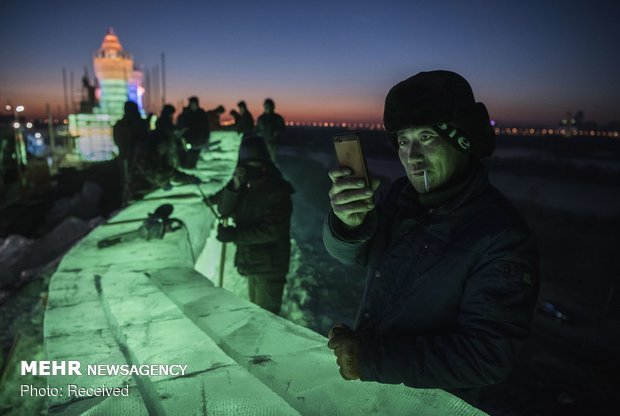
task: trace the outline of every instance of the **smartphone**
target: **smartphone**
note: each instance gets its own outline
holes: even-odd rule
[[[356,133],[346,133],[333,136],[333,140],[337,158],[339,165],[350,168],[352,172],[352,176],[363,178],[365,181],[366,186],[370,187],[370,181],[368,173],[367,166],[363,153],[359,137]]]

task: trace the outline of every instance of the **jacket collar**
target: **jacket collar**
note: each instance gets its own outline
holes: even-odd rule
[[[403,221],[412,220],[425,228],[427,232],[445,242],[449,241],[451,233],[451,227],[447,226],[443,218],[448,215],[457,211],[479,196],[489,186],[488,177],[488,171],[485,166],[478,162],[472,170],[462,189],[459,193],[444,201],[438,207],[427,209],[420,204],[419,195],[415,190],[407,178],[402,178],[404,183],[402,187],[397,201],[398,209],[402,216],[399,222]]]
[[[430,212],[437,215],[447,215],[457,210],[478,196],[489,186],[488,177],[488,170],[482,163],[477,162],[463,187],[462,191],[457,194],[453,197],[447,200],[436,208]]]

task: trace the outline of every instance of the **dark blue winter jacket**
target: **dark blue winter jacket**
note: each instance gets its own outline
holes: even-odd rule
[[[480,165],[461,193],[434,209],[424,210],[416,201],[416,193],[407,178],[402,178],[394,183],[386,197],[358,229],[348,231],[331,211],[322,232],[325,245],[331,255],[345,264],[356,263],[367,266],[366,287],[356,321],[356,329],[362,337],[359,360],[362,380],[405,385],[418,388],[460,389],[478,387],[503,380],[515,364],[517,353],[530,332],[538,286],[538,263],[537,250],[533,235],[515,209],[489,182],[486,168]]]

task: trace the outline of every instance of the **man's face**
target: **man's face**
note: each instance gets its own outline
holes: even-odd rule
[[[273,112],[274,108],[270,103],[265,103],[264,106],[264,112],[267,114],[271,114]]]
[[[399,158],[406,172],[408,178],[417,192],[422,193],[430,192],[440,187],[458,175],[462,174],[468,164],[468,156],[460,152],[446,142],[429,126],[421,126],[399,130],[397,136]]]
[[[239,106],[239,112],[241,115],[245,114],[246,110],[247,109],[243,106]]]
[[[191,111],[197,111],[198,107],[198,103],[194,102],[196,101],[191,101],[190,103],[190,107]]]

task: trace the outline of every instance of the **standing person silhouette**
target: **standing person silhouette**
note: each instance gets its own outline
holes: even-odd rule
[[[283,117],[275,112],[275,102],[270,98],[266,98],[263,105],[264,109],[263,114],[258,118],[256,128],[256,135],[263,137],[273,161],[276,162],[278,139],[285,129],[285,123]]]

